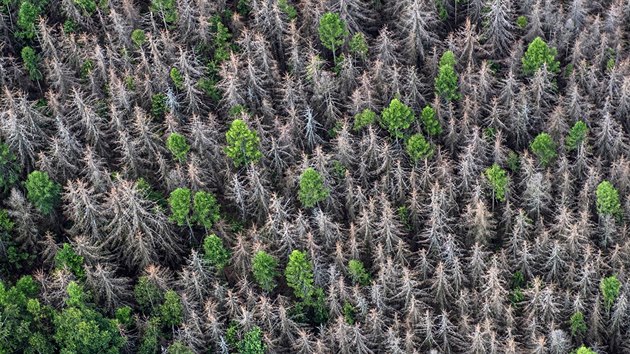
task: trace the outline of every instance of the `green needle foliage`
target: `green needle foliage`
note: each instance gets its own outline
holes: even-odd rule
[[[211,234],[204,239],[203,247],[205,256],[209,263],[217,269],[217,271],[221,271],[229,263],[231,255],[229,250],[225,248],[222,241],[219,237],[214,234]]]
[[[278,0],[278,6],[281,11],[286,14],[288,18],[290,21],[296,19],[298,14],[297,11],[294,6],[289,4],[287,0]]]
[[[354,120],[353,130],[355,131],[359,131],[365,127],[372,124],[376,120],[377,116],[377,114],[371,110],[366,108],[361,112],[355,115]]]
[[[370,274],[366,271],[362,262],[354,259],[349,261],[348,266],[348,271],[353,282],[360,285],[365,286],[370,284],[371,278]]]
[[[314,278],[312,266],[307,256],[304,252],[297,250],[293,250],[289,257],[288,263],[285,269],[285,277],[288,285],[294,292],[295,297],[302,300],[309,301],[312,297],[315,289],[314,284]]]
[[[596,192],[596,202],[597,212],[601,215],[610,215],[618,217],[621,216],[622,210],[618,191],[609,181],[605,180],[598,185]]]
[[[168,201],[170,207],[171,213],[170,220],[174,222],[179,226],[181,226],[189,224],[189,219],[191,200],[191,193],[190,189],[186,188],[177,188],[171,192]]]
[[[31,1],[22,1],[18,10],[17,25],[19,30],[15,32],[16,37],[29,40],[34,39],[38,31],[37,26],[39,16],[40,16],[47,1],[42,1],[38,4]]]
[[[235,166],[238,167],[249,164],[251,162],[256,162],[263,156],[259,149],[260,144],[260,140],[257,134],[254,130],[250,130],[244,121],[236,118],[231,124],[229,129],[226,134],[227,145],[225,148],[225,152],[232,160]]]
[[[162,93],[157,93],[152,96],[151,103],[151,113],[152,117],[158,120],[163,120],[165,116],[168,111],[167,102],[167,98],[166,94]]]
[[[238,343],[239,353],[242,354],[264,354],[266,350],[266,347],[263,342],[262,337],[262,330],[257,326],[246,332],[242,340]]]
[[[538,158],[541,164],[546,167],[556,158],[557,154],[557,149],[556,144],[548,133],[541,133],[531,142],[530,147],[532,151]]]
[[[398,99],[394,97],[388,107],[384,108],[381,114],[381,125],[392,135],[397,138],[402,138],[404,135],[404,131],[409,128],[416,118],[412,110]]]
[[[576,150],[580,144],[584,141],[588,132],[588,128],[585,122],[579,119],[573,126],[570,130],[565,140],[565,144],[568,151]]]
[[[22,49],[21,54],[22,59],[24,63],[25,68],[29,75],[29,79],[33,81],[37,81],[42,80],[43,76],[38,66],[39,61],[39,57],[31,46],[27,46]]]
[[[499,165],[495,163],[490,167],[485,170],[485,175],[493,191],[493,197],[500,201],[503,202],[507,199],[505,197],[509,180],[509,178],[506,171],[499,166]]]
[[[600,290],[603,296],[605,305],[608,309],[612,306],[619,295],[620,294],[621,284],[617,277],[613,275],[602,279],[600,283]]]
[[[215,197],[211,192],[200,191],[195,193],[193,200],[193,220],[199,225],[209,229],[220,219],[220,207]]]
[[[324,186],[324,182],[322,176],[314,169],[309,167],[304,171],[300,177],[298,198],[304,207],[309,208],[313,207],[313,206],[329,197],[330,190]]]
[[[147,276],[141,276],[138,281],[134,288],[134,295],[135,299],[141,310],[147,313],[152,313],[156,308],[159,304],[163,302],[163,293],[155,284],[151,282]]]
[[[522,63],[523,73],[526,75],[532,75],[545,64],[547,65],[547,69],[551,72],[556,73],[560,71],[560,63],[555,58],[557,54],[557,50],[548,46],[546,42],[539,37],[536,37],[528,46],[528,48],[522,59]]]
[[[194,352],[188,347],[181,342],[179,341],[174,341],[168,348],[166,352],[168,354],[194,354]]]
[[[181,302],[180,296],[173,290],[168,290],[164,295],[164,300],[163,304],[159,308],[159,312],[161,323],[168,326],[175,326],[181,323],[183,319],[183,306]]]
[[[55,256],[55,265],[57,269],[66,268],[70,270],[77,278],[82,279],[86,276],[83,268],[84,258],[81,256],[76,254],[74,250],[70,244],[64,243],[62,248],[58,250]]]
[[[439,121],[436,117],[435,110],[431,106],[427,105],[428,106],[424,107],[421,113],[421,118],[424,126],[427,132],[431,136],[436,136],[442,133],[442,128]]]
[[[423,135],[418,133],[411,136],[406,142],[406,150],[409,155],[413,160],[415,162],[429,158],[433,155],[434,151],[432,145],[425,139]]]
[[[273,290],[276,285],[275,279],[279,274],[277,269],[278,265],[276,258],[263,251],[258,251],[255,255],[252,264],[252,272],[257,283],[262,289],[269,292]]]
[[[597,354],[596,352],[589,348],[584,345],[583,345],[577,349],[575,353],[576,354]]]
[[[60,197],[61,187],[56,182],[52,181],[46,172],[38,171],[33,171],[28,175],[26,183],[27,197],[30,202],[40,211],[46,215],[51,214],[55,207],[60,202]]]
[[[150,11],[155,15],[153,16],[158,16],[158,19],[162,19],[168,25],[173,25],[177,20],[177,7],[176,0],[151,0]]]
[[[358,32],[354,34],[349,42],[349,48],[351,53],[360,58],[365,60],[367,57],[369,49],[367,41],[364,34],[362,32]]]
[[[184,162],[186,159],[186,155],[190,149],[190,147],[186,140],[184,136],[176,132],[169,135],[167,139],[167,147],[174,157],[180,162]]]
[[[6,144],[0,143],[0,190],[7,192],[6,191],[17,182],[20,169],[20,167],[17,162],[16,156],[11,152]]]
[[[146,40],[146,36],[144,31],[140,29],[136,29],[132,31],[131,35],[131,39],[134,44],[138,47],[140,47],[144,44]]]
[[[574,337],[579,337],[583,336],[586,332],[587,330],[587,326],[584,317],[583,313],[579,311],[577,311],[571,316],[570,321],[571,332]]]
[[[174,67],[170,69],[169,75],[174,85],[178,90],[182,90],[184,87],[184,79],[181,73],[177,68]]]
[[[455,57],[452,51],[446,51],[441,58],[439,64],[438,74],[435,80],[435,90],[438,95],[448,101],[458,100],[460,97],[458,90],[458,76],[455,70],[455,63],[456,65]]]
[[[97,5],[95,1],[93,0],[73,0],[74,2],[77,6],[85,15],[90,16],[96,11]]]
[[[335,13],[328,12],[321,17],[318,30],[321,43],[328,49],[332,51],[333,57],[336,64],[336,49],[342,46],[348,33],[345,22]]]
[[[526,16],[519,16],[517,19],[516,23],[517,25],[520,29],[524,29],[528,24],[528,20]]]

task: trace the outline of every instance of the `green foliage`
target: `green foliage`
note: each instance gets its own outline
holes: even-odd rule
[[[243,114],[248,114],[248,111],[246,107],[240,104],[238,104],[231,107],[228,112],[228,115],[233,118],[237,118],[241,116]]]
[[[31,46],[27,46],[22,49],[21,54],[22,59],[24,63],[25,68],[29,75],[29,79],[33,81],[39,81],[44,77],[38,67],[39,57]]]
[[[350,325],[354,325],[355,321],[355,312],[356,312],[354,307],[350,302],[346,301],[345,300],[343,307],[342,306],[342,311],[344,318],[345,321]]]
[[[600,290],[603,296],[605,305],[608,309],[612,306],[619,295],[620,294],[621,284],[615,275],[613,275],[602,279],[600,283]]]
[[[249,14],[250,10],[250,0],[238,0],[237,7],[237,12],[242,15],[245,16],[246,16]]]
[[[222,240],[216,235],[213,234],[208,236],[204,240],[203,246],[205,257],[209,262],[213,266],[219,271],[223,269],[229,262],[230,258],[230,251],[224,247]]]
[[[163,300],[163,294],[161,290],[153,283],[149,280],[147,276],[140,276],[137,283],[134,288],[134,294],[136,302],[144,312],[151,313]]]
[[[366,271],[362,262],[358,260],[353,259],[348,262],[348,271],[351,278],[353,282],[359,284],[363,286],[369,285],[371,278],[370,274]]]
[[[143,336],[140,347],[138,349],[138,354],[154,354],[158,353],[159,338],[161,333],[160,328],[160,323],[159,318],[151,318],[148,322],[148,324]]]
[[[190,189],[186,188],[178,188],[171,192],[168,201],[171,212],[170,220],[177,223],[178,226],[181,226],[189,224],[189,218],[191,202],[191,193]]]
[[[17,25],[19,30],[15,32],[16,37],[29,40],[34,39],[38,31],[37,27],[38,19],[41,14],[46,2],[42,2],[41,6],[39,6],[33,2],[27,0],[21,2],[18,12]]]
[[[289,20],[293,20],[297,18],[297,11],[294,6],[288,3],[288,0],[278,0],[278,6],[281,11],[286,14]]]
[[[170,69],[169,75],[173,83],[177,89],[182,90],[184,85],[184,79],[180,71],[175,67],[174,67]]]
[[[327,12],[320,18],[318,31],[320,40],[323,46],[332,51],[334,59],[336,63],[336,49],[343,45],[345,38],[348,35],[348,31],[345,22],[335,13]]]
[[[556,158],[557,154],[556,148],[557,150],[556,144],[548,133],[541,133],[531,142],[530,147],[532,151],[538,158],[541,164],[546,167]]]
[[[314,169],[309,167],[300,175],[298,198],[302,205],[307,208],[313,207],[313,206],[329,197],[330,190],[324,185],[324,181],[321,175]]]
[[[166,25],[173,25],[177,20],[177,7],[176,0],[151,0],[150,11],[155,15],[162,17]]]
[[[347,168],[344,164],[337,160],[333,160],[332,163],[332,174],[338,179],[343,179],[347,170]]]
[[[64,243],[62,248],[59,249],[55,256],[55,265],[58,270],[65,267],[69,269],[77,278],[81,279],[85,277],[85,273],[83,267],[84,260],[82,256],[76,254],[71,245],[67,243]]]
[[[587,327],[583,313],[579,311],[575,312],[570,318],[570,322],[571,332],[573,336],[577,336],[579,337],[583,336],[586,332],[587,331]]]
[[[255,255],[252,264],[252,272],[255,280],[262,289],[269,292],[273,290],[276,285],[275,279],[279,274],[277,269],[278,265],[276,258],[263,251],[258,251]]]
[[[517,25],[520,29],[524,29],[528,24],[528,20],[526,16],[519,16],[517,19],[516,23]]]
[[[169,326],[175,326],[181,323],[183,319],[183,306],[181,302],[180,296],[173,290],[168,290],[164,295],[164,300],[163,304],[159,308],[159,313],[160,319],[162,324]]]
[[[312,298],[314,290],[314,279],[312,266],[305,252],[297,250],[293,250],[289,257],[288,263],[285,269],[285,277],[288,285],[294,292],[296,298],[308,301]]]
[[[146,40],[146,36],[144,31],[141,29],[134,29],[131,34],[131,39],[134,44],[138,47],[140,47],[144,44]]]
[[[484,173],[493,191],[493,197],[502,202],[506,200],[505,196],[509,179],[507,172],[495,163],[490,167],[486,169]]]
[[[167,98],[166,94],[162,93],[157,93],[152,96],[151,101],[151,114],[153,118],[160,120],[164,119],[165,114],[168,112],[167,102]]]
[[[422,109],[421,117],[422,121],[427,132],[430,136],[436,136],[442,133],[442,128],[439,121],[436,117],[435,110],[430,106],[428,105]]]
[[[560,63],[555,58],[557,54],[557,50],[548,46],[546,42],[539,37],[536,37],[528,46],[528,48],[522,59],[523,73],[527,75],[532,75],[546,63],[548,71],[555,73],[559,71],[560,67]]]
[[[5,192],[17,182],[20,168],[15,155],[10,151],[8,146],[4,143],[0,143],[0,190]]]
[[[33,171],[28,176],[26,182],[27,198],[34,206],[44,214],[51,214],[57,204],[60,200],[61,187],[56,182],[52,181],[46,172],[38,171]]]
[[[598,185],[596,192],[596,204],[597,210],[600,215],[610,215],[620,217],[622,212],[621,205],[618,191],[609,181],[605,180]]]
[[[245,333],[243,340],[238,343],[239,353],[242,354],[265,354],[266,347],[262,340],[262,332],[259,327],[255,327]]]
[[[455,70],[456,61],[453,52],[449,50],[444,53],[441,57],[438,70],[438,74],[435,80],[435,90],[438,95],[448,101],[458,100],[460,97],[458,90],[458,76]]]
[[[236,118],[231,124],[229,129],[226,134],[227,145],[225,148],[225,152],[232,160],[235,166],[238,167],[249,164],[251,162],[256,162],[263,156],[259,149],[260,140],[257,134],[254,130],[250,130],[244,121]]]
[[[588,128],[585,122],[579,119],[573,126],[570,130],[565,140],[565,143],[568,151],[575,150],[585,139],[588,132]]]
[[[220,207],[215,197],[211,192],[199,191],[195,193],[193,200],[193,214],[192,219],[199,225],[209,229],[220,219]]]
[[[589,348],[584,345],[583,345],[577,349],[575,353],[576,354],[597,354],[596,352]]]
[[[68,19],[64,21],[63,26],[63,31],[67,34],[76,32],[78,28],[78,24],[75,21]]]
[[[376,113],[371,110],[366,108],[361,112],[355,115],[354,120],[353,130],[358,131],[369,125],[370,125],[375,121],[377,117]]]
[[[127,306],[124,306],[117,309],[116,309],[115,313],[115,317],[119,324],[123,325],[124,326],[129,326],[133,324],[132,311],[131,307]]]
[[[402,138],[404,135],[404,131],[409,128],[416,118],[412,110],[398,99],[394,98],[390,102],[389,106],[384,109],[381,114],[381,125],[392,135],[397,138]]]
[[[413,135],[408,138],[405,145],[407,152],[414,162],[421,160],[430,158],[434,152],[432,145],[428,142],[426,140],[423,135],[418,133]]]
[[[82,79],[86,79],[90,76],[89,75],[93,69],[94,64],[92,60],[88,59],[87,60],[86,59],[81,67],[80,74],[80,75]]]
[[[125,342],[124,338],[120,335],[115,320],[105,318],[99,313],[85,304],[85,295],[82,288],[72,281],[68,286],[67,290],[70,298],[67,302],[67,307],[54,317],[55,332],[53,337],[61,349],[60,353],[64,354],[83,353],[103,353],[112,354],[119,353]]]
[[[231,321],[226,331],[226,336],[225,334],[227,344],[231,347],[235,349],[238,345],[238,331],[239,333],[238,323],[235,321]]]
[[[186,346],[181,342],[179,341],[174,341],[168,348],[166,352],[168,354],[194,354],[193,350]]]
[[[367,41],[363,32],[358,32],[354,34],[349,42],[349,46],[350,52],[360,58],[365,60],[367,57],[369,49]]]
[[[90,16],[96,11],[97,5],[95,1],[93,0],[73,0],[74,2],[81,11],[85,14],[89,16]]]
[[[512,150],[508,151],[508,156],[506,162],[507,167],[513,172],[518,172],[520,168],[520,159],[518,154]]]
[[[230,44],[230,40],[232,36],[227,27],[223,25],[219,17],[212,18],[212,28],[214,35],[213,43],[214,51],[214,63],[217,65],[226,60],[229,59],[231,49]]]
[[[438,16],[440,20],[444,21],[448,19],[448,12],[444,3],[445,0],[434,0],[436,8],[438,11]]]
[[[186,159],[186,155],[190,149],[190,147],[186,140],[184,136],[178,133],[174,132],[175,133],[171,133],[167,139],[167,147],[173,156],[180,162],[184,162]]]

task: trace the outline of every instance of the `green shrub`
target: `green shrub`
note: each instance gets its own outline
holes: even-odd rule
[[[231,124],[229,129],[226,134],[227,145],[225,148],[226,155],[231,158],[235,166],[238,167],[249,164],[251,162],[256,162],[263,156],[259,149],[260,144],[260,140],[257,134],[254,130],[250,130],[244,121],[236,118]]]
[[[314,206],[318,203],[328,198],[330,191],[324,184],[322,176],[314,169],[309,167],[304,171],[300,177],[298,198],[304,207],[309,208]]]
[[[61,189],[60,185],[50,179],[50,178],[46,172],[38,171],[33,171],[28,176],[26,182],[27,198],[36,208],[44,214],[51,214],[60,200],[60,195]]]
[[[439,121],[436,117],[435,110],[431,106],[427,105],[428,106],[424,107],[421,113],[421,118],[424,126],[429,136],[436,136],[442,133],[442,128]]]
[[[353,259],[348,262],[348,271],[353,282],[365,286],[370,284],[371,278],[370,274],[366,271],[362,262],[358,260]]]
[[[231,255],[229,250],[225,248],[222,241],[217,235],[211,234],[204,239],[203,247],[204,251],[205,257],[211,265],[215,267],[219,272],[229,263]]]
[[[131,39],[134,44],[138,47],[140,47],[144,44],[146,40],[146,36],[144,31],[141,29],[134,29],[131,34]]]
[[[174,85],[177,89],[182,90],[183,88],[184,83],[184,79],[181,73],[177,68],[174,67],[170,69],[169,75]]]
[[[415,120],[415,116],[412,110],[398,99],[394,98],[390,102],[389,106],[384,109],[381,114],[381,125],[392,135],[397,138],[403,138],[405,129],[408,129]]]
[[[555,73],[559,72],[560,68],[560,63],[555,58],[557,54],[557,50],[554,48],[550,48],[540,37],[536,37],[528,46],[528,48],[522,59],[522,63],[523,73],[527,75],[532,75],[546,63],[548,71]]]

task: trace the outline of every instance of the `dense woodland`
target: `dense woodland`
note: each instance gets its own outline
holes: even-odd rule
[[[630,145],[630,0],[0,0],[0,353],[297,353],[544,353],[555,354],[630,353]]]

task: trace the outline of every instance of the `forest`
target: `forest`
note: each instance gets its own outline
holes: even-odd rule
[[[0,354],[103,354],[130,353],[153,354],[334,354],[458,354],[607,354],[630,352],[630,0],[0,0]]]

